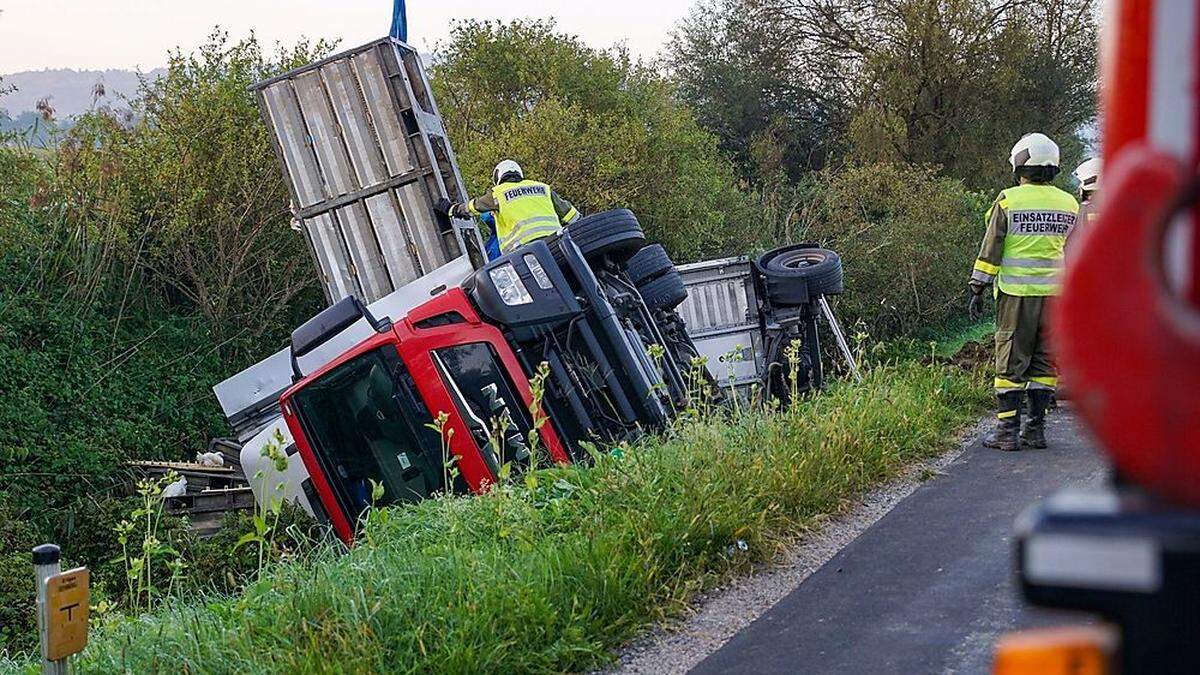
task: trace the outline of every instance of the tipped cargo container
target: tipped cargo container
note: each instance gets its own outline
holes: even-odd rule
[[[329,304],[352,295],[369,304],[461,256],[466,255],[476,267],[483,265],[483,244],[475,224],[467,219],[439,223],[432,206],[441,198],[462,202],[468,196],[417,50],[393,38],[384,38],[260,82],[252,87],[290,189],[295,227],[304,234],[314,257]]]

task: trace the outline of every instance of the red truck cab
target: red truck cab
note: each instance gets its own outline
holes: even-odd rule
[[[376,505],[420,500],[445,491],[482,493],[497,481],[501,466],[510,462],[519,469],[537,460],[526,443],[535,427],[532,385],[500,330],[482,320],[461,288],[449,288],[395,322],[374,319],[358,299],[346,298],[301,327],[293,337],[293,366],[298,381],[281,396],[282,411],[322,506],[337,536],[349,544],[353,539],[358,518],[372,503],[373,484],[384,489]],[[298,358],[364,317],[376,329],[376,333],[309,375],[300,374]],[[569,463],[570,458],[552,424],[537,424],[536,433],[545,452],[542,461]]]

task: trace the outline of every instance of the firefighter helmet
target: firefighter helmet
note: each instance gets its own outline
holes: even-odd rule
[[[505,159],[496,165],[492,176],[494,185],[499,185],[511,176],[515,176],[515,180],[523,180],[523,171],[518,163],[510,159]]]
[[[1100,185],[1100,176],[1102,168],[1102,160],[1099,158],[1092,158],[1080,164],[1074,173],[1074,177],[1078,180],[1080,191],[1093,192],[1099,189]]]
[[[1031,133],[1025,135],[1014,145],[1010,154],[1010,162],[1014,171],[1023,167],[1031,167],[1044,166],[1058,168],[1060,161],[1060,151],[1058,145],[1045,135],[1040,133]]]

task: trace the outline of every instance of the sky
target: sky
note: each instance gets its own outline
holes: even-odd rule
[[[253,30],[265,44],[291,43],[301,36],[341,39],[340,47],[351,47],[386,35],[391,23],[392,0],[0,0],[0,74],[49,68],[99,69],[150,69],[164,65],[166,52],[175,47],[191,48],[202,43],[215,25],[223,27],[237,39]],[[675,23],[686,14],[694,0],[528,0],[508,3],[491,0],[407,0],[409,41],[426,53],[448,35],[450,22],[455,18],[504,19],[557,17],[560,29],[578,35],[591,46],[606,47],[623,41],[636,56],[654,57]]]

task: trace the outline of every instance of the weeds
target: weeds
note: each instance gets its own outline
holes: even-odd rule
[[[445,496],[453,493],[453,484],[458,475],[457,463],[458,457],[453,455],[450,448],[450,442],[453,436],[454,429],[447,426],[449,415],[446,411],[441,411],[432,423],[425,425],[436,432],[441,440],[441,447],[443,478],[442,491]]]
[[[257,548],[257,561],[256,576],[262,575],[266,561],[266,550],[275,551],[275,539],[283,509],[283,501],[282,494],[286,484],[279,480],[271,491],[267,489],[267,475],[261,470],[252,478],[260,482],[260,492],[265,498],[255,501],[255,510],[252,520],[253,530],[242,535],[233,547],[234,552],[246,545],[254,544]],[[288,470],[288,459],[284,449],[287,442],[280,431],[276,430],[273,436],[260,451],[261,456],[270,460],[276,472],[282,474]]]
[[[788,367],[788,373],[789,401],[794,402],[799,400],[799,379],[804,367],[802,356],[803,348],[803,344],[801,340],[795,339],[788,343],[784,350],[784,354]]]
[[[186,567],[179,554],[169,543],[159,539],[163,518],[163,493],[166,487],[179,480],[179,475],[172,471],[157,480],[145,479],[138,482],[137,491],[140,501],[139,506],[131,512],[129,518],[119,522],[114,528],[121,551],[120,561],[125,569],[125,586],[127,607],[135,614],[144,611],[150,611],[156,598],[170,593]],[[166,592],[159,588],[154,572],[160,564],[168,574]]]
[[[531,400],[528,411],[532,421],[532,427],[528,434],[527,445],[531,456],[530,467],[540,466],[539,460],[541,443],[540,430],[547,423],[548,418],[542,406],[546,389],[546,382],[550,374],[550,367],[548,362],[543,361],[539,364],[535,374],[530,380]]]
[[[736,344],[733,349],[721,356],[721,362],[726,364],[727,370],[727,385],[729,392],[729,400],[732,402],[733,410],[735,416],[740,414],[740,404],[736,387],[736,364],[745,360],[744,352],[745,348],[740,344]]]

